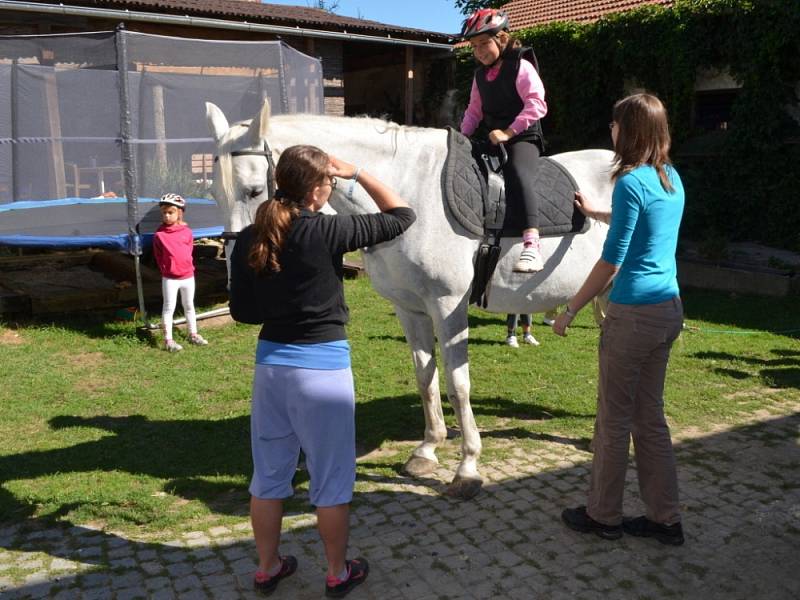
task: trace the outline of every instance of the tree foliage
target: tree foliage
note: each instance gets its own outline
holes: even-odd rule
[[[311,8],[315,8],[324,10],[331,13],[335,13],[339,9],[339,4],[338,0],[307,0],[307,5]]]
[[[455,0],[455,7],[459,9],[463,15],[468,15],[481,8],[498,8],[507,3],[508,3],[508,0]]]
[[[549,112],[543,123],[551,152],[609,145],[607,126],[613,103],[632,89],[641,87],[658,95],[668,107],[673,135],[673,155],[687,186],[687,205],[683,232],[696,240],[715,235],[729,240],[749,239],[800,250],[800,196],[800,129],[786,107],[798,107],[800,72],[800,3],[777,0],[677,0],[672,9],[651,5],[633,11],[609,16],[592,24],[554,23],[514,33],[526,45],[535,47],[547,91]],[[733,114],[725,131],[701,132],[693,123],[697,74],[704,70],[727,72],[741,85],[733,106]],[[470,72],[474,66],[466,53],[461,54],[462,71]]]

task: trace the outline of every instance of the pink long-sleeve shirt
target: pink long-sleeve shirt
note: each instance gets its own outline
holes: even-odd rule
[[[535,122],[547,114],[547,105],[545,99],[545,90],[541,79],[533,66],[529,61],[521,59],[516,80],[516,90],[523,102],[523,108],[509,127],[517,135],[527,129]],[[469,104],[465,112],[461,125],[461,133],[468,136],[472,135],[477,128],[483,118],[482,103],[477,83],[473,77]],[[499,73],[501,65],[496,65],[488,70],[486,74],[487,80],[493,81]]]
[[[163,277],[170,279],[186,279],[194,275],[193,254],[193,232],[186,224],[176,224],[168,226],[162,224],[155,233],[153,244],[154,257]]]

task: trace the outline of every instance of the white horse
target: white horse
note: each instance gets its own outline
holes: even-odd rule
[[[467,307],[473,275],[473,262],[480,240],[454,222],[443,202],[441,176],[446,154],[446,131],[438,129],[407,127],[377,119],[298,115],[271,116],[267,102],[251,122],[229,123],[218,107],[207,102],[207,123],[217,143],[218,158],[214,172],[214,193],[221,207],[229,215],[228,228],[234,232],[252,221],[256,206],[267,199],[267,158],[254,154],[231,156],[231,152],[260,152],[268,142],[275,161],[284,149],[294,144],[312,144],[366,169],[401,194],[416,212],[418,221],[398,239],[364,250],[364,263],[374,288],[393,303],[410,347],[425,415],[424,441],[415,448],[404,469],[416,477],[431,473],[438,465],[436,449],[446,437],[435,354],[436,338],[443,358],[448,398],[454,408],[462,436],[462,457],[447,493],[468,499],[479,492],[482,482],[478,469],[481,442],[470,404],[470,382],[467,347],[468,331]],[[599,257],[608,226],[591,220],[588,232],[541,239],[545,270],[535,274],[512,273],[512,265],[520,249],[520,239],[503,239],[501,258],[490,287],[488,311],[506,313],[545,312],[571,299]],[[572,174],[583,192],[610,208],[612,152],[601,150],[588,150],[552,156]],[[338,213],[377,212],[377,207],[359,186],[349,181],[341,181],[330,203]]]

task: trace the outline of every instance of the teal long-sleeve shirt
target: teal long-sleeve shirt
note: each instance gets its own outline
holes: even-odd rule
[[[643,164],[618,178],[612,196],[612,210],[610,228],[603,248],[602,257],[606,262],[619,267],[610,296],[610,301],[621,304],[657,304],[679,295],[677,278],[676,253],[678,234],[685,201],[683,185],[677,171],[669,165],[665,168],[674,189],[671,193],[662,187],[656,168]]]

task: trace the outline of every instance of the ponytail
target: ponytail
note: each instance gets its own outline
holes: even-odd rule
[[[285,202],[277,198],[264,202],[257,209],[254,223],[255,239],[251,247],[247,262],[258,274],[265,270],[275,273],[280,272],[280,253],[283,248],[288,230],[292,222],[299,214],[300,210],[299,206]]]
[[[318,148],[307,145],[296,145],[288,148],[282,153],[275,170],[275,177],[278,188],[273,199],[266,201],[258,207],[253,225],[255,237],[248,256],[248,264],[259,274],[265,271],[276,273],[281,271],[280,255],[286,242],[287,235],[290,227],[306,203],[306,198],[311,191],[325,180],[330,159],[327,154]]]

